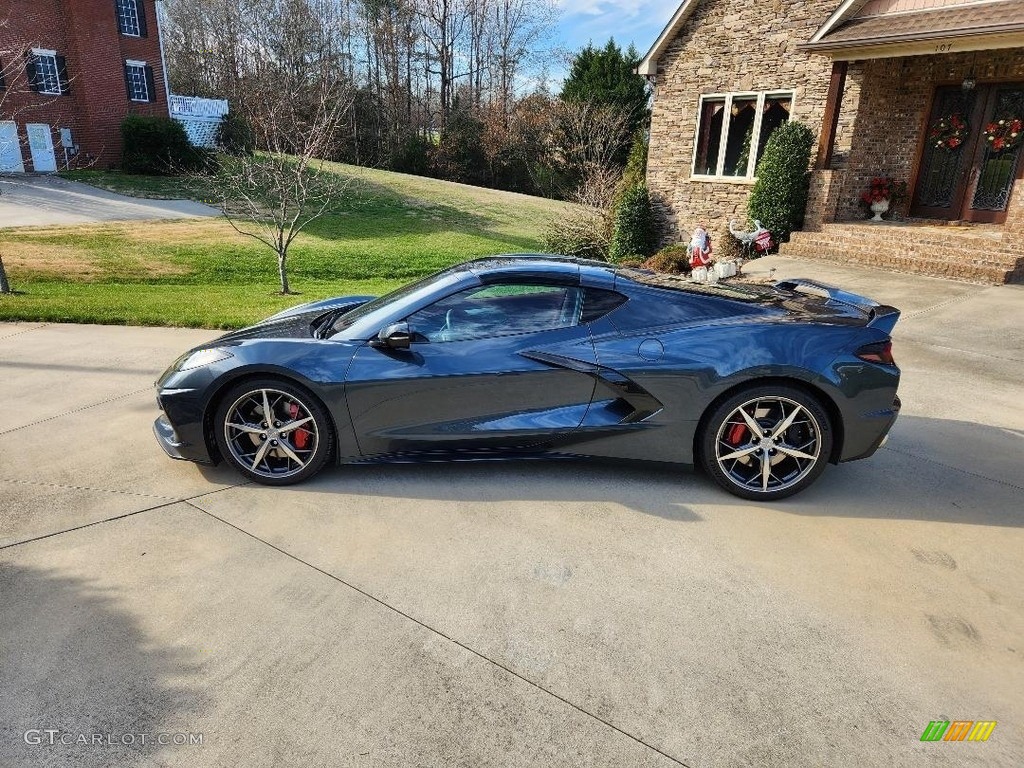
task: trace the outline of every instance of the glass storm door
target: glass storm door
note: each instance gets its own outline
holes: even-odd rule
[[[1024,85],[983,85],[966,92],[958,86],[937,87],[925,138],[911,212],[917,216],[955,220],[998,223],[1004,221],[1012,187],[1021,170],[1020,155],[1024,124]]]
[[[1024,140],[1024,86],[1018,84],[991,86],[976,148],[963,218],[971,221],[997,223],[1004,223],[1012,188],[1022,169],[1021,157]]]

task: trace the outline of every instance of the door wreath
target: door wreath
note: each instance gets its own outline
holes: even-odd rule
[[[993,152],[997,153],[1017,147],[1024,136],[1022,132],[1024,125],[1021,118],[1008,116],[989,123],[985,128],[985,138]]]
[[[969,126],[960,113],[954,113],[941,117],[933,123],[929,133],[929,138],[937,148],[953,151],[963,144],[969,133]]]

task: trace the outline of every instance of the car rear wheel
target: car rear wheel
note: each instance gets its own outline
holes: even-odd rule
[[[813,483],[823,471],[832,451],[833,431],[828,415],[817,399],[799,388],[785,385],[764,385],[739,392],[718,405],[708,419],[701,437],[700,455],[704,470],[726,491],[745,499],[770,500],[785,498],[801,491]]]
[[[279,379],[250,380],[231,388],[221,400],[215,415],[214,428],[218,445],[223,456],[243,475],[259,483],[269,485],[285,485],[297,483],[312,477],[323,467],[331,453],[333,445],[333,433],[325,410],[310,393],[292,383]]]

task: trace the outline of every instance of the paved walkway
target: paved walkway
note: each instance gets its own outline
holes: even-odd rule
[[[0,227],[11,227],[92,223],[106,221],[168,219],[219,215],[219,211],[212,207],[188,200],[151,200],[129,197],[53,176],[1,175],[0,180]]]
[[[0,323],[0,765],[237,765],[361,765],[770,766],[1017,766],[1024,751],[1024,482],[1023,287],[990,288],[775,259],[750,266],[862,288],[907,310],[896,334],[895,354],[904,371],[904,411],[888,445],[870,460],[829,469],[812,489],[781,504],[740,503],[700,477],[651,468],[539,463],[336,468],[303,487],[273,489],[242,484],[233,472],[169,461],[152,440],[153,379],[179,352],[216,334],[194,330]],[[43,729],[69,734],[202,733],[203,745],[120,744],[101,746],[26,744],[25,731]],[[918,737],[934,719],[991,719],[1000,722],[986,744],[924,744]]]

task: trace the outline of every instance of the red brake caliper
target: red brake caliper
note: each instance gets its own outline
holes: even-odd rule
[[[729,431],[727,437],[727,441],[730,445],[737,446],[742,444],[748,431],[747,425],[739,424],[735,424]]]
[[[301,449],[305,449],[309,438],[309,433],[302,428],[298,428],[293,432],[292,441],[296,448]],[[300,409],[297,403],[291,403],[288,408],[291,419],[296,421],[299,417]]]

